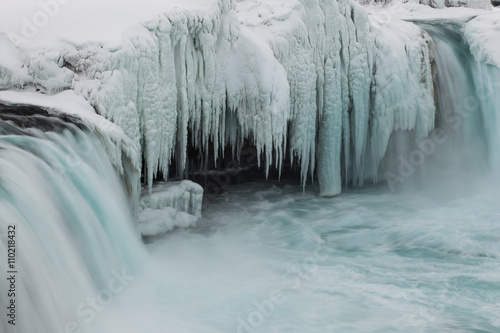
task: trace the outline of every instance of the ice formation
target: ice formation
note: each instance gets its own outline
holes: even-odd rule
[[[500,39],[500,11],[495,11],[486,15],[481,15],[468,22],[465,27],[465,37],[470,45],[471,51],[476,59],[477,61],[495,66],[500,68],[500,43],[498,42]]]
[[[478,64],[475,70],[474,83],[476,87],[477,95],[476,101],[482,112],[482,118],[485,131],[489,162],[493,167],[500,168],[500,152],[498,148],[498,142],[500,142],[500,117],[498,114],[498,107],[500,104],[500,96],[498,92],[500,88],[500,42],[500,12],[496,11],[488,15],[483,15],[475,18],[467,23],[465,27],[465,37],[470,46],[471,51]]]
[[[16,46],[5,36],[0,36],[0,43],[5,51],[0,58],[0,89],[37,89],[50,95],[69,89],[85,98],[99,114],[120,127],[128,138],[128,172],[142,172],[151,191],[154,178],[169,179],[169,167],[175,158],[178,177],[185,174],[188,157],[187,150],[192,146],[215,160],[222,156],[225,147],[230,147],[237,158],[245,139],[250,139],[257,149],[259,165],[267,171],[272,167],[281,171],[286,157],[299,167],[303,184],[317,175],[322,196],[340,194],[343,182],[361,187],[366,180],[378,181],[380,177],[380,162],[386,153],[388,141],[394,131],[414,131],[418,138],[425,137],[434,126],[435,110],[430,37],[416,25],[396,18],[382,23],[357,3],[349,0],[328,1],[280,0],[235,2],[230,0],[179,2],[167,5],[151,0],[155,13],[130,23],[117,40],[59,32],[64,37],[54,39],[42,46]],[[139,196],[139,178],[135,175],[129,190]]]
[[[203,195],[203,188],[199,185],[187,180],[177,182],[155,183],[150,194],[148,189],[144,189],[143,194],[140,199],[139,224],[139,230],[143,236],[156,236],[171,230],[177,227],[189,227],[194,225],[201,216],[201,212]]]
[[[50,96],[32,92],[4,91],[0,91],[0,101],[15,104],[24,104],[40,106],[56,112],[63,113],[75,116],[82,121],[86,128],[93,132],[101,143],[110,161],[116,169],[124,178],[132,203],[133,214],[136,215],[138,206],[138,200],[140,193],[140,151],[138,146],[124,133],[122,129],[115,124],[96,114],[94,109],[90,105],[83,97],[76,95],[70,89]]]

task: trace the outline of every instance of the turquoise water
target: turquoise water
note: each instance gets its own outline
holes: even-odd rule
[[[22,129],[0,121],[0,250],[6,251],[5,231],[10,223],[19,227],[19,324],[13,331],[24,333],[136,333],[301,332],[500,332],[500,232],[499,177],[487,170],[498,170],[500,126],[495,110],[499,102],[496,92],[500,78],[498,69],[478,64],[473,60],[460,36],[460,27],[446,23],[426,26],[435,39],[436,66],[438,74],[438,125],[445,129],[446,139],[415,172],[401,180],[396,193],[383,186],[356,190],[348,189],[336,198],[319,198],[317,187],[309,185],[304,193],[300,185],[259,182],[232,186],[205,207],[199,226],[189,229],[178,229],[143,246],[133,228],[129,205],[120,179],[95,136],[75,126],[48,119],[38,125],[51,125],[46,131]],[[416,148],[410,144],[393,155],[407,158]],[[0,304],[7,304],[7,282],[0,283]],[[3,331],[13,332],[4,315],[0,321]],[[25,119],[15,112],[13,118],[23,123]]]
[[[481,195],[470,193],[445,201],[439,192],[420,192],[416,194],[391,193],[385,187],[351,191],[332,199],[318,198],[314,187],[303,193],[298,186],[259,183],[233,186],[205,210],[203,219],[197,228],[175,231],[149,244],[148,248],[152,255],[150,267],[95,324],[96,332],[500,332],[500,209],[494,185],[482,187]]]
[[[141,266],[147,254],[133,228],[133,222],[124,189],[119,178],[96,137],[74,125],[41,114],[33,118],[42,125],[53,127],[58,131],[43,132],[37,129],[26,129],[9,122],[0,121],[0,264],[1,268],[0,299],[1,310],[0,333],[77,333],[97,313],[91,307],[91,301],[101,297],[104,303],[114,298],[115,291],[122,289],[116,276],[122,277],[124,271],[129,275],[141,270]],[[15,260],[11,269],[7,264],[7,246],[12,239],[6,237],[10,226],[16,227]],[[17,317],[15,323],[8,323],[6,306],[15,300]],[[11,274],[7,270],[16,272],[15,283],[6,281]],[[25,118],[14,114],[12,119],[22,122]],[[129,284],[128,279],[121,284]]]

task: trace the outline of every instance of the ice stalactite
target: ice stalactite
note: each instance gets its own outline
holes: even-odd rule
[[[266,38],[276,57],[285,68],[288,74],[292,111],[291,130],[289,134],[290,154],[299,158],[304,184],[310,171],[317,170],[321,194],[327,196],[340,193],[343,180],[361,187],[366,179],[378,181],[380,161],[384,157],[391,132],[399,130],[416,130],[419,137],[423,137],[433,128],[435,112],[431,54],[429,47],[429,36],[414,24],[394,19],[391,24],[382,26],[372,23],[362,8],[351,1],[337,1],[331,2],[313,1],[306,3],[295,1],[279,7],[273,1],[259,4],[242,2],[240,10],[246,13],[244,24]]]
[[[171,160],[175,157],[180,173],[184,170],[187,157],[186,151],[189,144],[208,153],[209,145],[213,144],[214,160],[225,145],[237,146],[247,137],[252,137],[259,153],[266,153],[265,167],[270,168],[275,150],[277,167],[281,167],[284,152],[289,105],[288,88],[285,71],[265,44],[250,32],[241,28],[234,11],[230,11],[232,2],[222,1],[211,13],[181,10],[161,15],[156,19],[145,23],[143,27],[126,36],[118,49],[103,49],[96,45],[82,48],[67,48],[63,57],[70,65],[84,75],[74,82],[74,91],[85,96],[100,114],[118,124],[141,147],[146,167],[146,178],[150,186],[159,171],[167,179]],[[192,142],[188,142],[188,131],[192,132]]]
[[[436,109],[434,99],[433,75],[431,65],[432,56],[430,48],[431,39],[429,35],[413,23],[401,21],[394,21],[382,27],[375,27],[375,67],[372,88],[372,111],[370,127],[370,150],[372,157],[369,174],[376,179],[379,164],[386,154],[388,143],[392,133],[398,131],[415,131],[417,139],[422,139],[433,129]]]
[[[266,38],[276,57],[286,70],[290,87],[291,119],[289,138],[289,152],[292,159],[298,159],[301,170],[301,178],[304,185],[309,174],[314,177],[313,172],[317,170],[322,195],[329,196],[341,193],[341,151],[345,151],[346,170],[350,168],[350,154],[352,146],[355,168],[360,168],[368,131],[371,74],[372,68],[372,39],[368,17],[360,6],[350,1],[327,2],[319,1],[304,2],[294,1],[279,6],[279,0],[255,4],[242,2],[240,10],[246,13],[243,23],[251,29],[260,33]],[[356,177],[358,172],[354,170]]]
[[[87,100],[97,112],[123,129],[136,153],[130,167],[137,171],[144,160],[145,168],[142,172],[150,188],[155,177],[168,179],[170,164],[175,160],[179,177],[185,174],[188,147],[194,147],[215,162],[229,145],[237,159],[244,140],[251,139],[257,150],[258,164],[268,172],[271,166],[281,171],[285,157],[300,167],[301,180],[304,185],[317,174],[321,195],[332,196],[341,192],[342,180],[361,187],[366,179],[377,180],[378,168],[392,130],[414,130],[424,136],[433,126],[431,63],[426,37],[414,24],[401,22],[389,27],[374,27],[364,9],[351,0],[325,1],[242,1],[218,0],[203,10],[181,8],[171,9],[125,31],[118,42],[61,42],[26,56],[22,63],[24,77],[2,76],[2,87],[14,89],[30,85],[48,94],[70,89]],[[132,191],[138,196],[139,183]],[[0,61],[2,72],[8,72]],[[390,29],[402,29],[396,33]]]

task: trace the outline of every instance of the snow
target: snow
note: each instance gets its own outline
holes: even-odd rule
[[[305,185],[309,172],[312,178],[317,159],[321,195],[332,196],[341,192],[341,163],[342,139],[348,148],[352,132],[354,164],[359,168],[364,151],[368,129],[369,103],[372,57],[372,40],[368,18],[360,6],[350,1],[331,2],[313,1],[307,2],[274,0],[263,2],[244,1],[239,3],[237,8],[242,24],[266,39],[278,60],[284,67],[288,75],[291,103],[291,123],[289,137],[289,152],[292,158],[297,158],[301,167],[302,181]],[[348,110],[353,108],[353,119],[349,119]],[[350,105],[351,99],[355,104]]]
[[[155,184],[152,189],[151,194],[148,189],[144,189],[143,193],[140,200],[139,225],[139,230],[143,236],[157,236],[178,227],[193,227],[201,216],[201,212],[203,195],[203,188],[197,184],[187,180],[177,182],[160,182]]]
[[[500,68],[500,9],[495,9],[493,12],[487,15],[482,15],[475,18],[466,24],[465,35],[468,42],[471,46],[471,50],[477,61],[489,64],[494,65]]]
[[[24,53],[28,59],[20,67],[25,67],[29,77],[21,82],[1,79],[7,89],[33,86],[49,95],[69,88],[88,100],[97,112],[121,127],[134,144],[140,148],[146,162],[148,186],[160,170],[168,178],[168,168],[175,151],[181,170],[185,167],[188,127],[192,132],[195,146],[206,151],[212,141],[216,154],[227,142],[236,148],[245,138],[252,135],[259,153],[265,152],[267,169],[272,163],[274,150],[278,167],[283,159],[289,108],[289,92],[285,72],[267,45],[248,30],[241,28],[230,1],[200,2],[194,7],[173,9],[172,2],[161,11],[156,9],[149,20],[123,30],[121,37],[116,40],[110,31],[95,40],[90,30],[71,28],[64,36],[53,34],[54,41],[43,41],[47,46]],[[88,33],[88,42],[83,43],[78,31]],[[141,165],[140,154],[134,164]],[[114,41],[106,44],[106,37],[110,37]]]
[[[434,8],[427,5],[421,4],[417,1],[394,1],[388,4],[372,3],[363,7],[371,17],[375,18],[378,24],[385,24],[395,20],[436,20],[445,19],[462,20],[466,21],[478,15],[488,14],[492,11],[491,6],[484,6],[454,7]]]
[[[125,135],[122,129],[116,125],[95,113],[95,111],[85,99],[81,96],[76,95],[73,91],[68,90],[57,94],[50,96],[34,92],[0,91],[0,101],[15,104],[27,104],[36,105],[68,114],[76,116],[82,120],[86,126],[95,134],[102,144],[112,164],[125,178],[126,184],[133,200],[139,197],[139,190],[137,186],[140,175],[140,164],[136,163],[140,154],[139,147]]]
[[[159,16],[163,13],[178,10],[203,13],[218,7],[220,1],[214,0],[192,0],[188,1],[174,0],[148,0],[144,1],[132,0],[108,1],[90,0],[81,1],[73,0],[3,0],[2,5],[2,13],[0,13],[0,31],[8,32],[11,38],[19,37],[23,39],[22,46],[33,50],[57,44],[62,40],[69,41],[80,45],[92,41],[106,44],[119,42],[124,31]],[[32,26],[31,30],[23,27]],[[27,35],[22,32],[28,32],[33,33]]]
[[[41,8],[33,1],[22,4],[9,0],[8,6],[17,15],[0,14],[0,30],[7,33],[0,37],[3,54],[0,58],[0,89],[36,89],[47,95],[69,90],[83,97],[98,114],[120,127],[128,138],[130,165],[134,174],[145,163],[144,175],[151,192],[154,179],[161,175],[168,180],[170,163],[176,159],[179,175],[183,175],[187,164],[187,147],[192,146],[216,160],[227,145],[237,157],[245,139],[253,140],[258,152],[258,162],[267,172],[272,166],[280,171],[287,155],[299,166],[303,185],[317,172],[321,195],[330,196],[341,193],[342,182],[362,186],[366,180],[377,181],[391,132],[402,130],[414,131],[421,139],[433,128],[435,112],[429,37],[413,23],[401,21],[431,18],[461,18],[465,21],[476,15],[493,14],[495,10],[464,8],[435,9],[412,1],[384,6],[375,3],[365,7],[351,1],[292,0],[192,1],[129,0],[122,2],[92,0],[88,2],[60,1],[57,13],[20,49],[8,41],[25,16],[29,19]],[[471,39],[484,41],[473,51],[477,57],[497,57],[493,22],[485,19],[471,21],[468,31]],[[135,177],[135,188],[139,188],[139,178]]]
[[[420,3],[427,5],[432,7],[441,9],[447,7],[460,7],[477,8],[486,9],[492,6],[490,0],[420,0]]]
[[[417,26],[412,23],[399,20],[394,20],[382,26],[374,25],[376,52],[374,82],[372,89],[373,99],[373,112],[371,126],[371,152],[374,159],[372,167],[376,168],[381,160],[385,155],[390,136],[393,132],[415,130],[418,139],[424,138],[434,127],[435,112],[433,79],[429,46],[431,38]],[[376,178],[376,169],[371,171]]]

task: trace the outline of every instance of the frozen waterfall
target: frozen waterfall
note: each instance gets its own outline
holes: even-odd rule
[[[486,27],[500,31],[498,12],[450,20],[400,18],[395,15],[384,21],[374,14],[386,7],[374,5],[372,13],[353,0],[276,0],[254,1],[211,0],[188,2],[173,0],[167,5],[158,0],[146,19],[131,23],[111,39],[67,33],[55,18],[51,27],[61,34],[39,45],[22,46],[0,30],[0,237],[0,253],[6,253],[10,244],[4,232],[13,227],[22,246],[12,270],[21,270],[15,292],[19,318],[14,330],[7,315],[0,318],[2,332],[41,333],[106,331],[106,324],[93,331],[94,320],[110,301],[128,287],[150,259],[139,234],[154,239],[174,229],[194,226],[201,217],[202,187],[185,180],[197,172],[202,178],[231,159],[240,161],[246,148],[256,152],[254,161],[263,175],[281,177],[287,167],[304,187],[314,181],[313,189],[322,197],[337,196],[345,188],[387,181],[390,190],[397,191],[402,185],[423,186],[431,182],[436,189],[446,179],[455,192],[466,192],[473,175],[499,171],[500,165],[500,60]],[[181,327],[192,324],[163,309],[191,310],[191,298],[217,299],[219,291],[207,283],[191,291],[191,283],[207,272],[208,281],[229,286],[219,300],[232,315],[237,307],[244,312],[254,290],[237,284],[249,273],[242,257],[256,250],[263,260],[249,261],[253,275],[267,265],[273,267],[272,280],[288,261],[296,268],[297,252],[307,258],[316,245],[329,253],[316,274],[328,280],[312,293],[336,304],[330,297],[352,293],[348,288],[331,293],[329,268],[339,269],[336,284],[350,272],[356,279],[364,274],[357,261],[368,245],[374,249],[363,261],[372,261],[385,251],[392,252],[374,271],[382,271],[387,262],[398,262],[388,279],[393,278],[407,262],[410,283],[400,295],[415,284],[413,258],[421,249],[440,266],[442,258],[467,254],[466,260],[489,260],[498,268],[496,247],[482,252],[473,234],[463,237],[473,250],[448,244],[449,224],[444,224],[438,241],[426,233],[436,227],[425,213],[414,220],[426,222],[423,233],[412,225],[399,229],[399,216],[411,216],[411,200],[392,212],[393,193],[370,194],[370,208],[349,202],[359,191],[338,201],[310,196],[303,200],[295,188],[263,190],[253,184],[237,192],[237,198],[253,197],[250,210],[222,195],[220,212],[212,208],[212,225],[181,236],[194,243],[171,242],[167,256],[154,245],[155,254],[177,270],[150,276],[140,288],[159,288],[150,293],[157,303],[143,311],[144,318],[163,318],[150,327],[162,326],[165,313]],[[206,327],[250,327],[250,321],[238,322],[219,312],[212,318],[202,318]],[[8,304],[11,284],[4,278],[0,284],[0,304]],[[391,315],[395,308],[383,308],[388,288],[371,306]],[[461,1],[418,1],[439,7]],[[377,230],[379,238],[373,238],[371,217],[378,214]],[[226,247],[223,241],[228,230],[238,236]],[[385,218],[392,218],[397,232],[389,233]],[[181,289],[155,283],[176,280]],[[268,236],[271,247],[261,249],[257,244]],[[78,103],[85,112],[75,111],[67,100]],[[300,296],[290,307],[303,310]],[[203,299],[196,304],[203,311],[210,303]],[[497,212],[492,209],[490,221],[493,226]],[[225,206],[232,215],[220,217]],[[232,280],[232,267],[241,268]],[[176,251],[188,254],[178,261]],[[348,238],[362,230],[362,238]],[[361,286],[376,285],[369,278]],[[365,294],[356,301],[365,306]],[[299,294],[309,299],[306,287]],[[436,208],[439,219],[447,214]],[[238,165],[230,170],[248,170]],[[213,262],[204,260],[204,250]],[[127,318],[120,324],[129,329]],[[334,262],[345,254],[345,262]],[[312,221],[298,221],[308,215]],[[498,321],[487,324],[499,327]]]
[[[321,196],[331,196],[341,193],[342,184],[363,185],[366,180],[380,181],[380,162],[385,153],[391,132],[399,130],[415,130],[419,137],[424,137],[434,126],[434,96],[428,35],[415,25],[398,20],[387,26],[374,26],[363,8],[353,1],[261,2],[221,0],[207,5],[205,10],[172,9],[127,31],[115,42],[87,43],[71,42],[71,35],[31,53],[25,54],[7,39],[0,36],[0,43],[16,62],[0,65],[2,76],[0,87],[7,89],[24,89],[32,87],[49,94],[69,89],[84,97],[98,113],[122,128],[137,152],[131,164],[139,167],[144,160],[143,175],[150,189],[154,179],[167,180],[172,176],[185,178],[190,160],[194,160],[193,147],[202,157],[206,166],[231,153],[238,160],[245,141],[256,147],[258,164],[267,174],[270,168],[283,172],[284,162],[298,168],[302,185],[318,177]],[[169,170],[174,160],[177,170]]]

